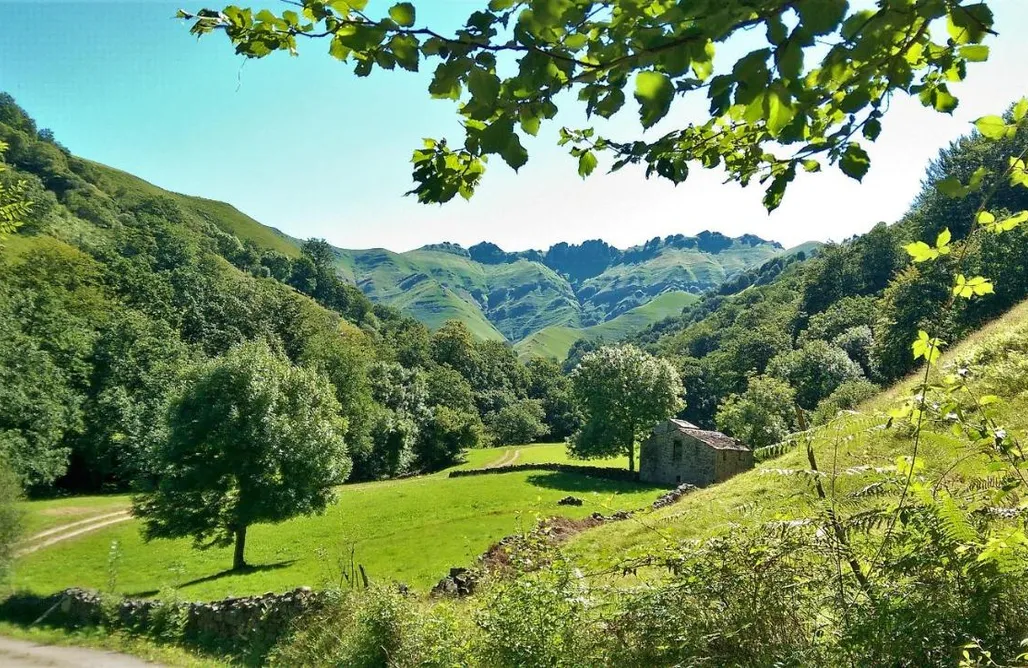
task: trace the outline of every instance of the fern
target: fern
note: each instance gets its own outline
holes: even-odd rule
[[[962,544],[973,544],[979,541],[979,534],[971,522],[965,508],[954,500],[953,496],[946,492],[941,492],[935,507],[935,512],[940,521],[943,534],[951,541]]]

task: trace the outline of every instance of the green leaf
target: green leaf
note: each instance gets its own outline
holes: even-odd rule
[[[957,177],[952,176],[944,179],[938,182],[935,187],[942,194],[951,198],[961,198],[967,195],[966,189]]]
[[[1010,185],[1014,187],[1020,185],[1028,188],[1028,166],[1023,159],[1010,157]]]
[[[1027,210],[996,222],[990,225],[986,225],[986,227],[997,234],[1015,229],[1022,224],[1028,221],[1028,210]]]
[[[934,92],[932,102],[932,106],[938,112],[951,114],[955,110],[959,103],[958,99],[954,96],[943,86],[939,86]]]
[[[493,73],[485,69],[478,67],[474,67],[469,73],[467,82],[468,88],[476,103],[487,105],[490,109],[489,117],[500,93],[501,83],[498,77]]]
[[[813,35],[823,35],[835,31],[845,15],[848,8],[848,2],[844,0],[801,0],[794,6],[800,17],[800,26]]]
[[[521,143],[517,134],[512,133],[511,138],[508,144],[500,154],[504,161],[516,172],[528,162],[528,153]]]
[[[947,246],[951,242],[952,235],[949,228],[945,228],[937,237],[936,246],[937,249],[941,249]]]
[[[993,14],[987,5],[983,1],[975,4],[962,4],[958,3],[950,7],[947,19],[947,28],[950,36],[956,44],[978,43],[982,40],[993,25]]]
[[[944,342],[937,338],[931,338],[924,330],[918,332],[918,337],[912,345],[913,352],[915,360],[922,358],[926,359],[929,364],[933,364],[937,361],[941,354],[940,348],[944,345]]]
[[[960,47],[959,52],[960,56],[971,62],[983,62],[987,60],[989,56],[989,47],[986,45],[969,45]]]
[[[952,290],[954,296],[962,298],[969,299],[973,296],[981,296],[993,293],[994,289],[992,282],[982,276],[977,276],[970,279],[966,278],[964,274],[959,274],[956,278],[955,284]]]
[[[512,137],[517,137],[514,133],[514,126],[513,121],[507,118],[502,117],[486,126],[478,133],[479,147],[483,154],[500,154],[507,149]]]
[[[1007,136],[1008,127],[1004,119],[998,116],[986,116],[978,119],[974,122],[975,126],[980,133],[987,138],[993,140],[1000,140]]]
[[[783,78],[792,80],[800,78],[803,68],[803,51],[798,39],[790,39],[782,45],[776,51],[776,60],[779,72]]]
[[[541,124],[541,120],[538,116],[528,113],[522,113],[519,120],[522,130],[532,136],[537,136]]]
[[[388,13],[391,19],[396,22],[399,26],[407,28],[413,26],[416,20],[416,11],[414,5],[409,2],[401,2],[390,8]]]
[[[772,136],[778,136],[784,127],[788,125],[796,115],[788,92],[781,84],[776,84],[769,89],[764,99],[764,109],[767,127]]]
[[[776,175],[767,189],[763,198],[763,204],[768,212],[775,210],[780,204],[784,196],[785,191],[789,183],[795,179],[795,164],[791,164],[788,169]]]
[[[935,259],[939,257],[939,252],[926,243],[921,241],[917,241],[910,244],[905,245],[904,248],[911,257],[915,263],[919,263]]]
[[[667,75],[659,72],[651,71],[644,71],[637,74],[636,81],[635,97],[641,105],[640,112],[641,122],[644,128],[650,128],[667,114],[674,96],[674,87]]]
[[[1013,118],[1015,122],[1021,122],[1028,114],[1028,97],[1023,97],[1013,106]]]
[[[598,161],[595,155],[592,151],[586,150],[579,156],[578,173],[582,178],[589,176],[596,168]]]
[[[396,34],[390,39],[389,46],[398,63],[403,69],[414,72],[418,71],[420,55],[418,47],[418,39],[412,35]]]
[[[840,160],[840,168],[846,175],[860,182],[868,171],[870,166],[870,161],[868,155],[858,143],[853,142],[848,144]]]
[[[881,122],[876,118],[871,118],[865,122],[862,131],[863,136],[870,141],[875,141],[881,133],[882,127]]]

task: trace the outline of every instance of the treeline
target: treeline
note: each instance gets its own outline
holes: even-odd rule
[[[0,139],[8,144],[6,179],[25,181],[32,207],[19,234],[6,240],[0,259],[0,453],[31,491],[129,489],[152,482],[152,453],[166,435],[166,408],[188,369],[248,341],[264,340],[293,363],[315,369],[331,382],[347,425],[345,444],[354,463],[350,480],[368,480],[437,469],[457,462],[466,448],[566,436],[579,426],[569,383],[554,363],[522,364],[507,344],[476,341],[465,326],[452,322],[435,333],[396,310],[371,303],[358,289],[336,277],[330,246],[316,239],[297,246],[219,203],[167,193],[126,174],[72,156],[6,95],[0,97]]]
[[[797,426],[795,404],[809,411],[818,422],[873,395],[881,385],[895,381],[915,368],[910,346],[920,329],[928,329],[949,299],[960,257],[967,276],[982,271],[994,279],[996,292],[972,301],[962,300],[943,324],[942,338],[952,343],[1028,296],[1028,232],[1022,227],[1003,234],[983,233],[968,239],[969,224],[982,198],[996,187],[989,206],[1000,213],[1028,209],[1028,191],[997,179],[1008,166],[1008,156],[1021,154],[1028,145],[1028,133],[1024,130],[1002,141],[989,141],[974,132],[951,144],[930,164],[919,195],[904,218],[894,225],[879,224],[867,234],[821,248],[814,258],[801,262],[774,261],[709,294],[679,317],[670,318],[633,337],[632,341],[673,361],[680,370],[686,390],[684,418],[702,425],[724,429],[756,446],[774,443]],[[943,228],[951,229],[953,252],[936,263],[914,264],[903,246],[918,240],[933,244]],[[940,196],[935,185],[952,176],[965,183],[982,163],[990,171],[979,193],[961,200]],[[590,346],[574,348],[568,366]]]

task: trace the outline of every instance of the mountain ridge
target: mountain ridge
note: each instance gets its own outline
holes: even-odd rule
[[[695,235],[673,234],[622,249],[596,238],[577,244],[559,242],[544,250],[505,251],[495,243],[484,241],[467,247],[451,242],[434,243],[401,253],[385,249],[334,249],[337,269],[374,301],[394,305],[435,328],[453,317],[466,322],[477,335],[516,343],[551,326],[584,329],[600,325],[634,310],[667,293],[702,294],[788,250],[780,244],[749,233],[733,238],[718,232],[706,230]],[[652,318],[666,311],[653,309]]]

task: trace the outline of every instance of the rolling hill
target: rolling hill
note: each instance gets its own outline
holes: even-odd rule
[[[598,239],[577,245],[557,244],[546,251],[505,252],[494,244],[483,243],[467,248],[451,243],[435,244],[399,254],[385,249],[354,250],[336,249],[336,264],[341,274],[358,285],[371,300],[392,305],[436,328],[449,319],[460,319],[482,338],[501,338],[517,345],[521,356],[562,357],[578,338],[617,340],[681,310],[709,290],[772,258],[795,251],[752,235],[731,238],[716,232],[704,232],[692,237],[677,235],[653,239],[642,245],[620,250]]]
[[[641,331],[647,326],[670,316],[680,314],[684,308],[699,301],[699,295],[682,291],[670,291],[662,294],[644,304],[602,323],[588,327],[578,328],[561,325],[547,327],[526,337],[513,345],[520,358],[527,359],[538,356],[563,360],[574,343],[581,339],[610,342],[620,340],[635,332]]]

